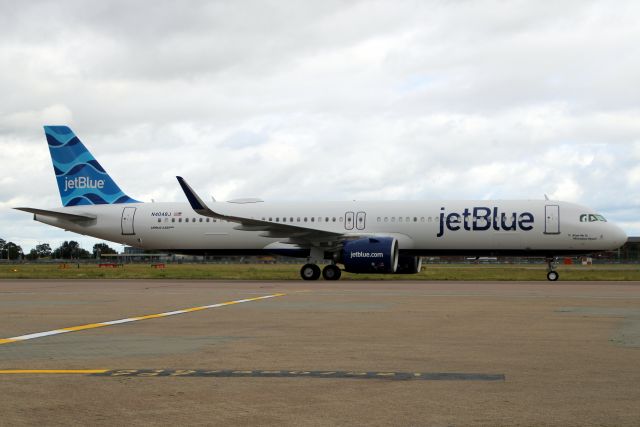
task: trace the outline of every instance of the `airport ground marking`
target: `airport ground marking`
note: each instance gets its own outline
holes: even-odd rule
[[[43,369],[39,370],[35,369],[7,369],[5,370],[0,370],[0,375],[17,374],[82,374],[87,375],[104,374],[110,371],[106,369]]]
[[[313,378],[336,379],[363,379],[395,381],[470,381],[493,382],[505,382],[505,374],[468,373],[454,372],[416,372],[364,371],[344,371],[328,370],[322,371],[300,370],[226,370],[218,369],[214,370],[196,369],[120,369],[116,370],[102,369],[70,369],[66,370],[44,369],[40,370],[14,369],[12,370],[0,370],[0,375],[46,375],[79,374],[102,377],[135,377],[139,378],[160,377],[189,377],[212,378]]]
[[[287,294],[281,293],[257,297],[243,299],[201,306],[178,310],[156,314],[147,315],[103,322],[94,323],[58,329],[49,331],[28,334],[4,339],[0,339],[0,345],[18,342],[60,334],[104,327],[108,326],[164,317],[221,307],[255,301],[285,296]]]

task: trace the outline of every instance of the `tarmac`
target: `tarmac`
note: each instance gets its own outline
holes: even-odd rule
[[[640,426],[640,282],[446,282],[382,281],[304,282],[129,280],[124,281],[0,280],[0,425],[178,425],[401,425],[458,426],[489,425]]]

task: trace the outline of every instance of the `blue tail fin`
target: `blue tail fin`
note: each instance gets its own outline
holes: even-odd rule
[[[140,203],[122,192],[118,186],[76,136],[68,126],[44,126],[46,136],[61,197],[63,206],[129,203]]]

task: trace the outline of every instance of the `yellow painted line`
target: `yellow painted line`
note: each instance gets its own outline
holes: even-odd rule
[[[70,332],[84,330],[89,329],[102,327],[107,326],[107,325],[100,323],[96,323],[94,324],[90,324],[72,327],[64,328],[61,329],[68,332]]]
[[[14,370],[0,370],[0,374],[98,374],[108,372],[108,369],[86,370],[79,370],[75,369],[67,370],[24,370],[16,369]]]
[[[195,307],[162,313],[128,318],[117,320],[63,328],[54,330],[30,334],[8,338],[0,339],[0,345],[29,340],[54,335],[91,329],[120,324],[164,317],[193,312],[208,309],[243,303],[284,296],[287,294],[279,293],[258,297],[238,300]]]

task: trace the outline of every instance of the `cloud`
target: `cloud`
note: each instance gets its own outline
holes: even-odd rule
[[[589,205],[624,225],[628,234],[640,233],[637,211],[640,206],[640,60],[636,45],[640,32],[636,22],[640,7],[636,2],[570,1],[549,5],[531,1],[501,2],[488,0],[469,2],[374,1],[360,2],[191,2],[189,7],[171,2],[104,2],[96,4],[78,1],[7,3],[0,18],[0,171],[0,237],[9,236],[28,247],[36,236],[51,239],[72,238],[66,233],[33,223],[28,216],[8,209],[14,205],[58,206],[59,199],[41,126],[46,123],[68,123],[129,195],[143,200],[184,201],[174,175],[183,175],[200,191],[220,199],[253,196],[274,200],[542,198],[544,194]]]

